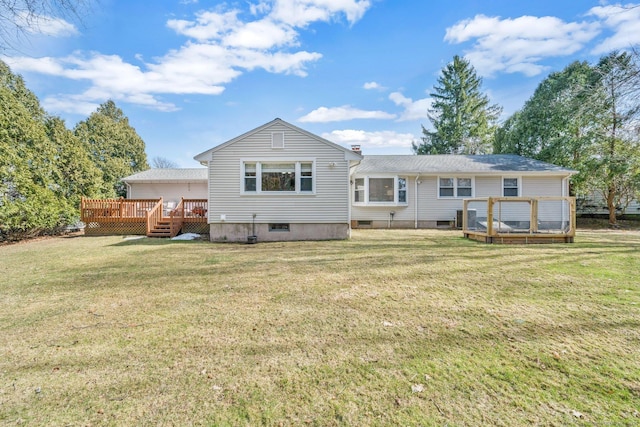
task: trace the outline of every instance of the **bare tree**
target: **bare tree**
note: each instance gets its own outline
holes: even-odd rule
[[[0,0],[0,49],[5,49],[13,46],[16,40],[28,33],[36,33],[40,31],[40,27],[44,22],[54,20],[63,20],[80,21],[85,8],[94,0]]]
[[[159,156],[156,156],[152,158],[152,167],[155,168],[176,168],[179,166],[175,162],[163,157]]]

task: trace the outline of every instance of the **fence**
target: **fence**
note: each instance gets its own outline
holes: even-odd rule
[[[486,198],[465,199],[463,203],[463,232],[465,237],[489,243],[536,243],[573,242],[575,231],[576,203],[574,197],[490,197]]]

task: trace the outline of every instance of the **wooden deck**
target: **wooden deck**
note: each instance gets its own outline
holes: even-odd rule
[[[463,221],[462,228],[464,237],[487,243],[518,244],[543,243],[573,243],[576,229],[576,202],[574,197],[489,197],[487,198],[465,199],[463,203]]]
[[[85,223],[85,235],[117,235],[138,234],[153,237],[173,237],[182,232],[208,233],[207,215],[209,202],[205,199],[182,199],[175,207],[164,203],[163,199],[81,199],[81,221]]]

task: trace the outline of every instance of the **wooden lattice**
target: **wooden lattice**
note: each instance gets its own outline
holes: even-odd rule
[[[171,223],[171,235],[174,236],[180,232],[209,233],[209,228],[207,221],[208,201],[204,199],[182,199],[179,205],[171,210],[165,209],[162,198],[158,199],[83,199],[81,203],[81,219],[85,224],[85,235],[154,235],[150,231],[156,223],[163,222]]]

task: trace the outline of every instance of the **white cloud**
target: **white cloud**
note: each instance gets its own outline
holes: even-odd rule
[[[446,29],[445,41],[456,44],[474,40],[475,44],[465,55],[472,63],[480,75],[490,76],[498,72],[514,73],[518,72],[530,76],[541,73],[545,68],[538,63],[544,58],[570,55],[580,50],[600,33],[600,24],[591,22],[565,22],[558,18],[549,16],[544,17],[524,16],[513,19],[478,15],[473,18],[461,21]]]
[[[396,115],[380,111],[370,111],[357,109],[347,105],[345,106],[328,108],[326,107],[320,107],[304,116],[299,119],[300,122],[329,122],[344,121],[356,119],[394,119]]]
[[[16,26],[24,28],[29,32],[33,34],[40,34],[52,37],[66,37],[79,34],[77,28],[71,23],[63,19],[44,15],[32,15],[25,12],[16,14]]]
[[[625,49],[640,44],[640,4],[628,4],[623,6],[618,4],[614,5],[598,6],[591,9],[588,14],[600,18],[606,27],[613,30],[614,34],[597,45],[591,52],[595,54],[604,54],[614,50]]]
[[[42,102],[42,107],[48,111],[63,111],[84,116],[88,116],[98,108],[99,103],[95,103],[70,97],[63,96],[59,98],[53,97],[45,98]]]
[[[367,90],[384,90],[385,88],[378,83],[374,81],[370,82],[368,82],[364,83],[363,88]]]
[[[272,7],[271,16],[276,21],[296,27],[303,28],[313,22],[322,21],[327,22],[343,14],[349,23],[353,24],[359,20],[369,8],[372,3],[368,0],[275,0]]]
[[[194,94],[217,95],[223,92],[226,85],[244,73],[260,68],[272,73],[292,74],[303,77],[307,75],[306,66],[322,58],[322,53],[294,49],[299,43],[299,31],[316,21],[330,22],[344,16],[351,25],[362,17],[370,5],[370,0],[271,0],[248,4],[247,8],[254,19],[241,18],[243,10],[228,7],[224,4],[212,10],[198,12],[192,20],[178,19],[167,20],[166,26],[178,34],[190,38],[182,46],[148,62],[144,61],[141,55],[135,55],[137,66],[127,62],[117,55],[105,55],[98,52],[75,52],[67,57],[57,58],[50,57],[36,58],[23,57],[3,58],[17,72],[32,72],[87,82],[91,87],[81,94],[63,94],[50,101],[50,105],[58,105],[66,111],[74,108],[69,100],[92,103],[100,97],[118,99],[164,111],[176,110],[175,105],[163,102],[156,97],[161,94]],[[58,22],[58,34],[62,34],[63,25]],[[50,27],[53,33],[55,26],[52,20]]]
[[[428,113],[432,106],[432,98],[425,98],[414,101],[410,98],[406,97],[399,92],[394,92],[389,95],[389,99],[399,106],[402,106],[404,109],[397,121],[415,121],[424,119],[428,119]]]
[[[335,130],[331,132],[321,134],[322,137],[333,142],[344,145],[359,144],[362,148],[371,147],[381,148],[390,147],[395,147],[410,148],[413,141],[419,140],[416,136],[410,133],[400,133],[393,131],[376,131],[372,132],[362,130],[346,129],[344,130]]]

